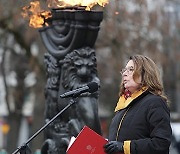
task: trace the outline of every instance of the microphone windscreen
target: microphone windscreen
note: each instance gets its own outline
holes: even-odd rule
[[[90,84],[89,82],[87,86],[89,87],[89,92],[92,93],[96,92],[97,91],[99,86],[98,87],[98,83],[94,82],[90,82]]]

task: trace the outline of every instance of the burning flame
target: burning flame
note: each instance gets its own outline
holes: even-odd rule
[[[33,1],[35,2],[30,2],[30,5],[28,6],[23,7],[22,17],[30,19],[29,20],[29,26],[35,28],[40,28],[44,26],[49,24],[46,22],[48,18],[51,18],[52,16],[51,12],[49,11],[42,10],[40,6],[40,2],[38,1]],[[107,4],[109,0],[47,0],[48,6],[50,8],[58,8],[75,7],[81,7],[81,6],[85,7],[85,10],[91,10],[92,7],[96,5],[102,6],[103,8]]]
[[[118,15],[120,13],[117,11],[116,10],[115,15]]]
[[[47,19],[51,17],[52,16],[50,11],[45,11],[40,8],[40,4],[39,1],[34,1],[36,2],[30,2],[30,5],[28,6],[23,7],[22,17],[23,16],[25,18],[29,18],[29,26],[35,28],[40,28],[44,26],[42,25],[49,25],[44,21]]]
[[[86,10],[91,10],[92,7],[96,5],[101,5],[99,6],[105,7],[106,3],[107,5],[109,0],[48,0],[48,6],[51,7],[61,7],[59,8],[66,7],[81,6],[85,6],[86,8]]]

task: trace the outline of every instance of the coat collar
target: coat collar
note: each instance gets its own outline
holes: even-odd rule
[[[127,97],[129,98],[125,99],[124,95],[120,96],[119,100],[115,109],[115,113],[116,112],[127,107],[130,103],[131,105],[131,102],[143,93],[149,88],[146,87],[141,87],[143,88],[135,92],[130,96],[132,97]]]

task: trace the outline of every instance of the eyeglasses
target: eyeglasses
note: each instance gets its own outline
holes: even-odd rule
[[[128,68],[124,68],[119,72],[122,74],[127,71],[127,73],[131,73],[135,70],[134,69],[133,67],[126,67]]]

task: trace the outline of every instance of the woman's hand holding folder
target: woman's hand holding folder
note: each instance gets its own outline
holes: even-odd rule
[[[109,141],[108,143],[104,145],[105,152],[108,154],[116,154],[120,152],[120,153],[124,153],[123,144],[122,142],[114,141]]]

